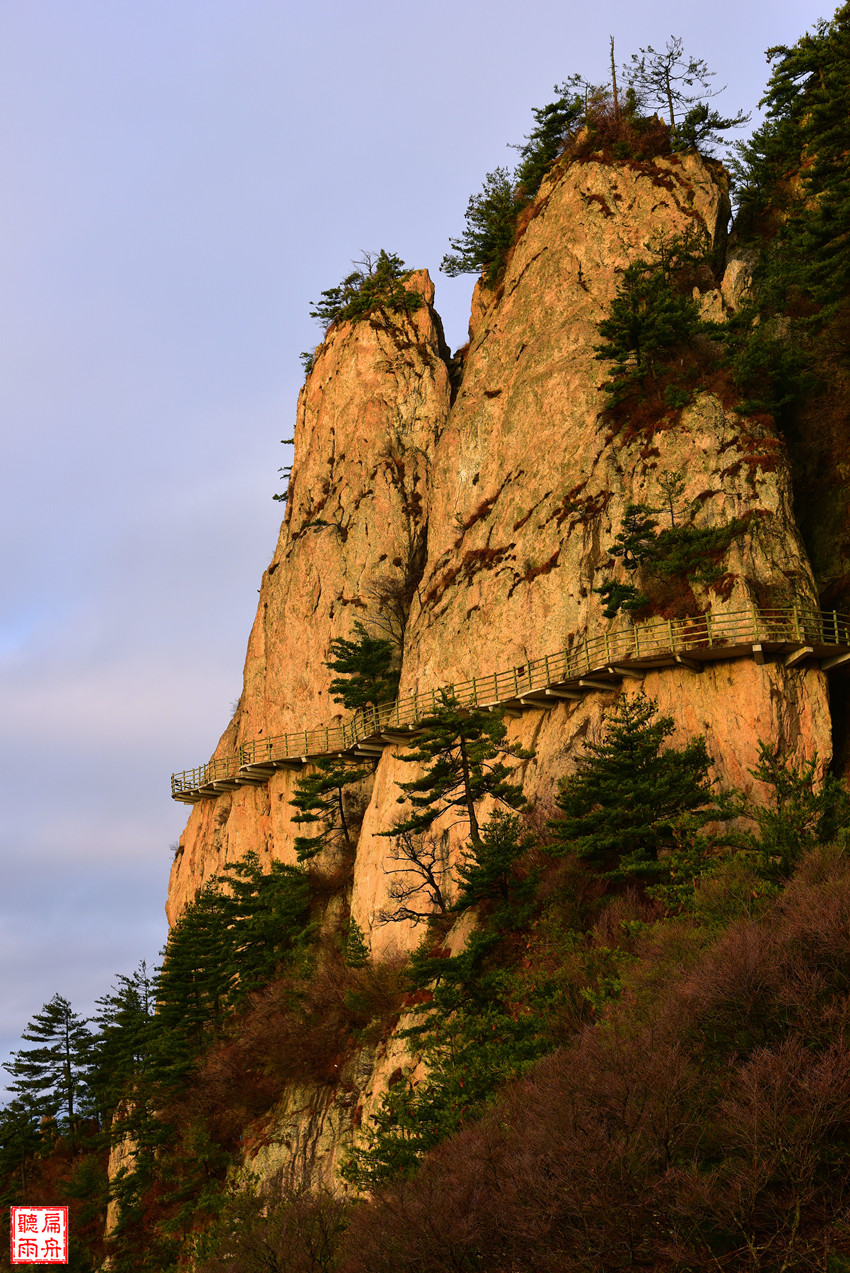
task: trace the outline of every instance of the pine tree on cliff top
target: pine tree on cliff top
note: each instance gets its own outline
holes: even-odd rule
[[[498,167],[486,175],[481,193],[470,196],[465,216],[466,225],[460,236],[449,240],[452,251],[444,256],[440,269],[451,278],[466,273],[481,273],[488,283],[494,282],[503,266],[515,236],[517,218],[526,201],[516,193],[514,182],[507,168]]]
[[[632,55],[624,70],[639,100],[659,106],[668,113],[670,129],[679,146],[690,147],[707,142],[719,140],[720,133],[747,123],[750,117],[740,112],[734,117],[725,119],[709,107],[705,99],[717,96],[725,90],[712,88],[711,83],[715,76],[705,61],[686,54],[681,37],[670,36],[664,50],[658,51],[650,46]],[[696,88],[698,92],[687,91]]]
[[[581,76],[575,75],[553,89],[558,95],[556,100],[540,108],[532,108],[535,126],[525,140],[525,144],[516,146],[520,154],[520,162],[514,175],[516,185],[526,199],[532,198],[538,191],[544,177],[563,150],[565,140],[581,125],[585,110],[585,86]]]
[[[405,283],[411,272],[400,257],[382,249],[378,253],[364,252],[358,261],[352,263],[356,268],[336,286],[323,291],[310,314],[319,321],[326,330],[336,321],[363,318],[380,309],[398,313],[411,313],[423,303],[422,296],[406,287]]]

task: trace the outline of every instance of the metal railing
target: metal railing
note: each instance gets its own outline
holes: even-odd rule
[[[440,708],[442,693],[449,692],[461,706],[496,706],[554,686],[565,685],[618,664],[633,664],[675,654],[705,657],[715,650],[730,654],[760,643],[850,649],[850,615],[812,610],[796,605],[782,608],[758,608],[672,620],[655,620],[573,641],[563,649],[502,671],[405,696],[395,701],[358,711],[350,720],[339,725],[300,730],[243,744],[238,754],[213,759],[204,765],[172,775],[172,796],[199,791],[216,783],[239,785],[241,767],[274,766],[275,762],[303,759],[347,751],[366,740],[387,731],[410,731]]]

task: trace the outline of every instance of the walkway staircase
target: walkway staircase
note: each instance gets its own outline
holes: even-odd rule
[[[826,671],[850,665],[850,616],[793,606],[775,609],[758,608],[678,620],[656,620],[598,634],[532,661],[498,672],[406,696],[396,701],[360,711],[344,724],[307,729],[245,743],[238,752],[171,776],[171,797],[190,804],[248,784],[264,784],[278,768],[297,768],[328,755],[348,755],[355,759],[378,756],[388,744],[409,741],[420,723],[439,709],[442,691],[448,692],[463,706],[497,709],[516,717],[528,710],[547,710],[564,700],[581,700],[588,693],[611,690],[627,678],[639,680],[651,669],[680,666],[699,674],[706,663],[749,657],[759,664],[778,659],[790,668],[816,662]]]

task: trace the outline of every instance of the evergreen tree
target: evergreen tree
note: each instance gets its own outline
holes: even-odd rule
[[[92,1021],[96,1026],[88,1072],[88,1083],[94,1102],[102,1121],[109,1121],[119,1104],[133,1092],[146,1070],[149,1057],[151,1028],[155,1005],[153,980],[148,973],[146,964],[143,960],[131,976],[120,974],[110,992],[97,1000],[98,1011]]]
[[[491,928],[471,932],[464,950],[452,957],[433,957],[426,942],[413,954],[408,975],[412,988],[429,993],[412,1009],[419,1021],[402,1033],[415,1041],[416,1052],[422,1056],[426,1075],[415,1087],[403,1078],[389,1089],[367,1129],[364,1147],[353,1149],[342,1176],[365,1189],[412,1173],[425,1153],[465,1125],[475,1121],[496,1096],[500,1085],[522,1074],[553,1046],[544,1015],[536,1011],[518,1011],[518,984],[515,972],[504,966],[505,952],[498,959],[499,934]]]
[[[345,963],[349,968],[361,968],[367,965],[369,961],[370,953],[364,934],[358,923],[350,916],[348,921],[343,930],[342,936],[341,947]]]
[[[646,595],[641,593],[633,584],[609,580],[594,588],[594,592],[600,595],[605,603],[602,614],[607,619],[614,619],[621,609],[630,614],[639,611],[649,604],[650,598]]]
[[[294,845],[299,863],[307,860],[328,847],[349,857],[353,855],[355,847],[351,832],[350,813],[346,811],[345,789],[353,784],[365,780],[373,771],[373,765],[359,766],[342,757],[332,756],[318,759],[311,767],[314,771],[297,779],[293,797],[290,802],[299,812],[292,817],[296,824],[312,824],[316,833],[312,835],[300,835],[295,838]]]
[[[833,22],[803,58],[804,68],[815,63],[806,95],[806,112],[802,127],[803,142],[808,162],[805,169],[805,210],[792,228],[792,237],[799,250],[798,260],[804,265],[802,281],[811,299],[819,308],[819,322],[824,321],[846,306],[850,288],[850,172],[847,167],[850,150],[850,5],[845,4],[837,12]]]
[[[304,869],[273,861],[265,872],[252,852],[209,881],[172,927],[156,983],[157,1010],[152,1024],[151,1071],[154,1079],[172,1087],[183,1082],[197,1054],[220,1033],[227,1015],[247,994],[267,984],[282,964],[300,957],[310,933],[310,882]]]
[[[465,215],[466,225],[461,236],[449,240],[453,251],[444,256],[440,269],[452,278],[465,273],[481,273],[487,283],[493,283],[503,268],[509,251],[514,241],[517,217],[528,200],[516,191],[512,178],[507,168],[499,167],[487,175],[481,192],[470,197]]]
[[[11,1075],[13,1080],[8,1087],[33,1109],[47,1116],[62,1115],[73,1144],[76,1139],[76,1127],[79,1115],[85,1111],[89,1095],[86,1082],[86,1074],[91,1060],[92,1036],[85,1019],[74,1012],[69,1001],[57,993],[32,1019],[21,1038],[38,1046],[13,1052],[11,1061],[3,1066]]]
[[[691,294],[677,292],[674,283],[674,267],[672,262],[640,260],[629,265],[623,272],[617,294],[612,302],[608,316],[597,325],[604,342],[594,348],[597,359],[613,361],[609,391],[615,398],[636,378],[643,383],[647,375],[655,376],[660,356],[691,340],[699,327],[699,306]]]
[[[717,139],[719,133],[747,122],[749,118],[740,112],[733,118],[725,120],[708,108],[703,99],[716,96],[723,91],[710,88],[715,72],[709,71],[706,61],[685,55],[682,38],[671,36],[663,51],[656,51],[651,45],[633,55],[625,70],[638,96],[651,105],[657,105],[668,112],[670,128],[678,135],[680,145],[694,145],[700,140]],[[683,122],[677,129],[677,117],[689,107]],[[694,94],[687,91],[695,87],[701,90]]]
[[[422,304],[422,297],[404,286],[410,274],[400,257],[382,250],[376,254],[364,253],[359,262],[353,262],[357,267],[335,287],[322,291],[320,302],[314,302],[315,308],[309,312],[327,330],[333,322],[365,317],[379,308],[399,313],[410,313]]]
[[[40,1120],[43,1115],[41,1109],[28,1098],[17,1097],[0,1110],[0,1181],[14,1176],[20,1187],[21,1197],[27,1193],[29,1164],[43,1146],[39,1128]],[[16,1202],[14,1196],[10,1202]]]
[[[325,665],[339,674],[330,682],[330,693],[348,710],[354,711],[394,701],[397,693],[400,673],[395,665],[397,658],[397,647],[390,639],[372,637],[359,620],[354,625],[356,640],[340,638],[332,639],[329,646],[330,657]]]
[[[838,842],[846,844],[850,835],[850,794],[839,779],[828,773],[820,785],[816,779],[819,758],[815,755],[798,770],[777,747],[771,747],[762,740],[759,744],[759,760],[749,772],[769,789],[771,800],[767,804],[747,798],[738,800],[734,811],[755,824],[756,831],[739,833],[734,839],[741,847],[757,853],[767,874],[783,877],[788,875],[805,851],[818,845]]]
[[[479,847],[481,840],[476,807],[486,795],[514,809],[521,808],[525,801],[520,785],[509,782],[513,772],[498,757],[505,755],[521,760],[530,759],[533,753],[507,743],[507,733],[501,713],[461,707],[451,693],[441,690],[440,707],[434,715],[419,724],[415,749],[399,756],[404,762],[428,765],[419,778],[398,784],[405,794],[397,802],[412,804],[413,812],[382,835],[393,837],[405,832],[419,833],[427,831],[440,816],[452,809],[461,810],[461,821],[468,823],[470,842]]]
[[[497,904],[498,928],[516,927],[525,917],[523,903],[528,903],[533,892],[536,879],[535,874],[518,875],[518,862],[533,844],[533,838],[523,834],[520,818],[497,808],[483,827],[480,841],[469,845],[457,870],[460,886],[458,896],[453,909],[460,910],[484,902]]]
[[[725,117],[703,102],[699,102],[687,112],[675,131],[675,139],[678,149],[695,149],[708,156],[712,155],[714,146],[725,140],[721,135],[730,129],[742,126],[748,122],[750,117],[740,112],[734,117]]]
[[[626,506],[620,531],[616,535],[614,544],[608,550],[612,557],[621,557],[624,567],[631,572],[636,571],[643,563],[653,560],[655,552],[657,520],[652,516],[657,510],[643,503],[631,503]]]
[[[267,870],[262,870],[256,853],[250,853],[216,877],[224,929],[220,958],[228,983],[226,1006],[233,1006],[248,994],[268,984],[283,964],[297,957],[302,951],[310,930],[310,882],[305,870],[277,861],[271,861]]]
[[[216,881],[211,880],[187,906],[171,929],[156,983],[157,1010],[152,1031],[152,1073],[155,1080],[171,1085],[179,1084],[188,1073],[194,1057],[219,1028],[232,975],[227,956],[227,922]]]
[[[850,150],[850,3],[839,6],[831,22],[824,19],[792,46],[776,46],[766,53],[774,66],[764,99],[767,119],[747,142],[738,144],[732,168],[738,187],[742,221],[752,229],[758,218],[768,217],[777,233],[756,274],[756,297],[761,316],[787,311],[804,316],[804,325],[817,328],[846,309],[850,283],[850,176],[847,169],[847,155]]]
[[[580,126],[585,114],[584,82],[580,76],[574,75],[560,85],[555,85],[556,100],[540,108],[532,108],[535,126],[525,140],[525,144],[516,147],[520,153],[520,161],[514,177],[517,190],[530,200],[537,192],[544,177],[562,151],[566,141]]]
[[[657,703],[641,693],[633,698],[620,697],[600,743],[589,743],[577,763],[577,773],[561,782],[556,802],[564,817],[552,823],[560,853],[571,852],[605,869],[611,878],[658,874],[658,850],[674,847],[674,823],[682,814],[702,812],[704,822],[716,814],[709,777],[710,763],[703,737],[694,738],[683,748],[661,747],[673,730],[673,719],[658,715]]]

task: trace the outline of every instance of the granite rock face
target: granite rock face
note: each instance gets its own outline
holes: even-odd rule
[[[453,386],[427,274],[410,280],[428,302],[409,317],[382,317],[332,327],[299,399],[292,484],[284,526],[263,586],[247,653],[243,695],[215,754],[229,754],[242,742],[338,720],[324,660],[330,639],[349,636],[355,619],[373,616],[376,580],[405,576],[418,580],[404,639],[401,694],[521,664],[609,627],[594,589],[612,573],[608,550],[630,502],[665,503],[658,481],[669,471],[685,475],[679,502],[699,528],[745,519],[723,558],[723,585],[694,585],[690,603],[718,613],[817,599],[810,567],[794,517],[787,457],[770,425],[743,418],[708,389],[647,432],[614,429],[602,415],[604,367],[594,356],[598,324],[616,293],[620,271],[656,241],[702,227],[723,256],[729,204],[721,167],[690,155],[647,163],[557,165],[543,185],[497,289],[475,288],[468,352]],[[760,738],[780,743],[792,758],[831,758],[831,729],[827,680],[818,667],[789,668],[742,659],[718,662],[699,673],[682,667],[649,672],[642,686],[675,719],[677,742],[702,732],[723,782],[745,787]],[[172,921],[210,875],[251,849],[266,859],[294,860],[290,797],[296,774],[280,770],[264,787],[246,787],[194,806],[172,870],[167,911]],[[397,781],[412,777],[397,744],[384,751],[373,778],[352,798],[363,810],[350,906],[377,957],[415,945],[421,932],[406,925],[377,923],[388,898],[387,839],[380,836],[399,814]],[[620,688],[511,719],[509,736],[536,753],[522,768],[526,796],[546,808],[585,740],[598,736],[617,693],[634,694],[641,686],[627,680]],[[262,1171],[286,1174],[290,1143],[308,1178],[328,1180],[356,1121],[293,1092],[280,1117],[288,1130]],[[384,1071],[399,1064],[399,1045],[392,1040],[381,1058],[359,1058],[350,1101],[365,1120],[385,1089]],[[702,312],[720,317],[741,303],[747,264],[735,258],[723,283],[701,295]],[[445,836],[448,859],[457,851],[456,834]]]
[[[333,676],[324,664],[330,639],[351,634],[354,621],[368,615],[370,589],[424,560],[430,467],[449,406],[449,381],[439,322],[432,309],[433,285],[424,273],[412,276],[411,285],[427,302],[410,316],[395,315],[336,326],[320,349],[299,399],[295,432],[295,455],[286,514],[273,559],[263,577],[257,613],[249,639],[242,694],[235,715],[213,754],[229,755],[243,743],[343,719],[327,688]],[[289,803],[294,776],[283,770],[264,787],[246,787],[194,807],[172,871],[167,911],[171,921],[208,877],[251,850],[264,859],[294,860],[291,847],[295,833]]]

